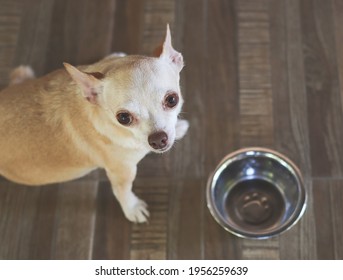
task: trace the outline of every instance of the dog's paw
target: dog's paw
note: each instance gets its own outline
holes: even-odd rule
[[[143,223],[148,221],[149,213],[147,209],[147,204],[142,200],[138,198],[132,193],[131,194],[128,200],[122,206],[126,218],[132,222],[137,223]]]
[[[189,126],[189,122],[186,120],[178,120],[176,126],[176,134],[175,139],[178,140],[184,137],[188,130]]]
[[[9,84],[12,85],[21,83],[25,81],[26,80],[35,78],[35,75],[33,69],[29,66],[20,65],[11,71],[9,79],[10,79]]]

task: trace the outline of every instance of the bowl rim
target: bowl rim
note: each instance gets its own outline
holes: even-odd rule
[[[227,231],[239,237],[251,239],[267,239],[281,234],[287,231],[295,225],[301,218],[306,210],[308,198],[302,174],[294,162],[284,155],[277,151],[268,148],[260,147],[245,147],[232,152],[227,155],[222,159],[208,178],[206,194],[207,206],[211,214],[218,224]],[[214,184],[223,170],[230,164],[235,161],[251,156],[259,156],[257,155],[269,157],[276,160],[286,167],[294,176],[298,183],[298,187],[300,191],[299,196],[299,206],[297,206],[294,212],[287,220],[285,224],[279,227],[267,234],[254,234],[240,230],[231,226],[224,221],[219,212],[214,201],[213,192]]]

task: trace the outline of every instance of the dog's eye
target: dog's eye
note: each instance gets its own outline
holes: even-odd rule
[[[119,123],[125,126],[128,126],[132,124],[130,123],[132,123],[134,119],[132,115],[128,112],[119,112],[116,116],[117,119]]]
[[[171,93],[167,94],[164,100],[164,107],[167,108],[171,108],[175,107],[178,103],[179,102],[179,98],[178,94],[174,93]]]

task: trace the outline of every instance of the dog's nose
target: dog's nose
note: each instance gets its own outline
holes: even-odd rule
[[[148,137],[148,142],[149,144],[152,148],[157,150],[162,149],[166,147],[168,142],[168,138],[167,134],[163,131],[159,131],[152,134]]]

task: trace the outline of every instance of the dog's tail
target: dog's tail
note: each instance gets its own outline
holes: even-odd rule
[[[9,77],[9,85],[13,85],[21,83],[29,79],[31,79],[35,78],[35,75],[33,69],[29,66],[27,66],[21,65],[12,70]]]

